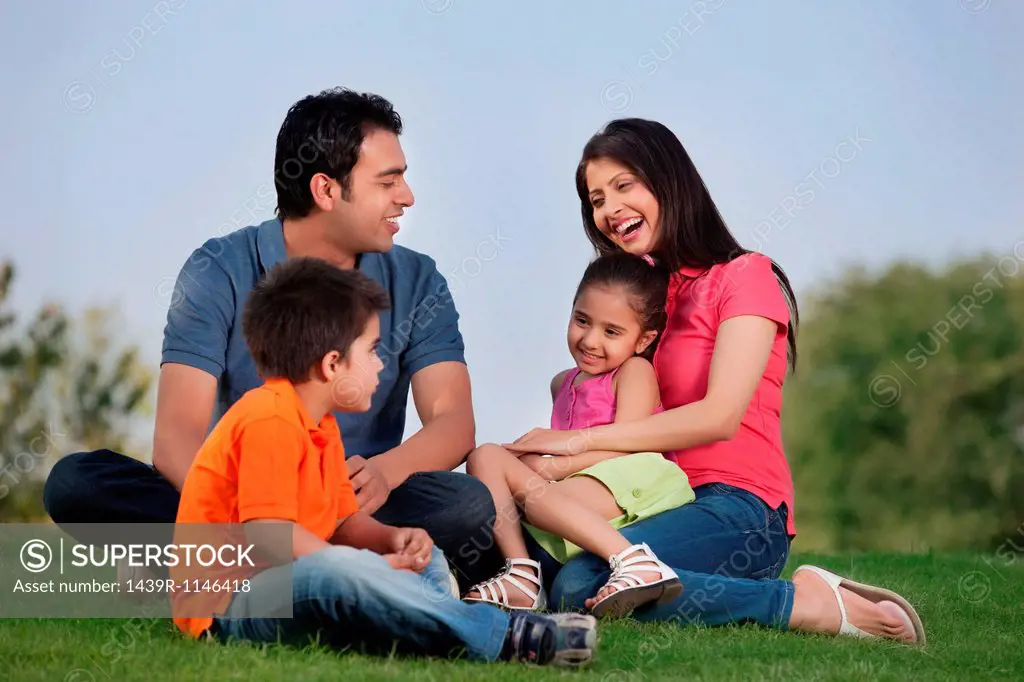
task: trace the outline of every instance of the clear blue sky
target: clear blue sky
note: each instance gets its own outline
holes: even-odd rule
[[[937,262],[987,249],[1005,256],[1024,235],[1024,138],[1020,125],[1024,87],[1024,7],[1010,0],[937,0],[925,3],[707,0],[703,2],[488,2],[464,0],[269,3],[111,0],[88,7],[67,1],[5,3],[0,11],[5,103],[0,115],[6,220],[0,238],[0,257],[13,257],[19,268],[14,302],[23,311],[54,298],[77,310],[89,304],[119,304],[125,342],[138,343],[156,368],[171,279],[192,250],[212,235],[270,217],[275,203],[269,194],[275,135],[287,108],[305,94],[341,84],[391,98],[407,124],[403,141],[417,203],[407,214],[398,242],[433,255],[449,280],[462,315],[481,441],[510,439],[549,420],[548,379],[570,362],[563,337],[572,293],[590,253],[581,228],[572,175],[583,144],[605,121],[622,114],[660,119],[681,137],[738,239],[780,261],[801,294],[852,262],[879,268],[898,256]],[[479,245],[500,236],[501,250]]]

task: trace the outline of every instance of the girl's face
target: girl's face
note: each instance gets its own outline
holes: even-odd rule
[[[642,330],[637,314],[630,305],[628,293],[622,286],[603,286],[593,285],[585,288],[576,301],[569,324],[567,337],[569,350],[577,365],[583,371],[592,375],[604,373],[620,366],[630,357],[645,350],[655,338],[656,332]]]
[[[611,159],[599,158],[587,163],[585,174],[594,221],[598,229],[617,246],[625,251],[638,255],[650,253],[655,247],[660,234],[659,205],[654,195],[629,168]]]

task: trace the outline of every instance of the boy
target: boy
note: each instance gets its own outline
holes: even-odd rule
[[[379,313],[390,306],[385,292],[368,277],[315,258],[291,258],[272,268],[253,290],[245,304],[242,333],[265,384],[244,394],[221,418],[201,448],[184,481],[177,524],[291,524],[293,552],[290,568],[292,618],[258,618],[247,615],[266,605],[269,595],[259,589],[261,574],[251,581],[252,589],[219,596],[224,606],[210,619],[176,615],[175,624],[186,634],[268,642],[317,638],[337,646],[441,656],[463,651],[476,660],[522,660],[539,664],[576,665],[591,659],[596,639],[596,621],[589,615],[510,614],[489,605],[468,605],[453,595],[446,560],[423,529],[386,526],[359,509],[346,470],[343,445],[333,411],[357,412],[368,410],[382,364],[378,356]]]

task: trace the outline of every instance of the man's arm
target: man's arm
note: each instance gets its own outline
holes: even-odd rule
[[[233,285],[227,273],[219,264],[210,249],[204,246],[195,250],[178,273],[165,327],[159,378],[153,446],[153,466],[180,491],[187,473],[206,435],[214,410],[218,380],[226,364],[227,345],[234,314]]]
[[[213,410],[217,385],[217,379],[204,371],[190,366],[174,363],[167,363],[162,366],[159,375],[152,459],[155,468],[180,491],[193,460],[204,440]]]
[[[444,361],[422,368],[412,376],[411,385],[413,398],[422,426],[418,432],[398,446],[374,458],[374,462],[384,475],[390,489],[394,489],[414,473],[420,471],[450,470],[460,465],[475,446],[475,422],[472,405],[470,378],[466,365],[456,361]]]
[[[397,329],[408,328],[409,342],[399,358],[400,371],[411,377],[411,392],[423,428],[398,446],[373,458],[373,464],[383,476],[390,491],[401,484],[413,473],[424,471],[450,470],[461,464],[475,445],[475,424],[471,399],[470,380],[464,354],[465,346],[458,324],[459,316],[445,279],[437,270],[433,260],[427,258],[422,263],[416,287],[418,301],[407,319],[399,323]]]

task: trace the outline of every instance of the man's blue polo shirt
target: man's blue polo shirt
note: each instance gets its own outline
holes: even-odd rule
[[[211,426],[243,393],[262,384],[243,337],[241,320],[246,297],[266,271],[287,258],[281,221],[273,219],[207,241],[191,255],[178,274],[165,327],[161,363],[173,362],[188,365],[208,372],[219,379],[215,414]],[[401,444],[405,427],[406,410],[412,374],[425,367],[445,360],[465,363],[464,344],[458,325],[458,315],[448,286],[432,258],[396,244],[389,252],[361,254],[356,267],[383,286],[390,298],[391,308],[380,315],[380,356],[384,366],[370,410],[364,413],[335,412],[347,455],[373,456]]]

